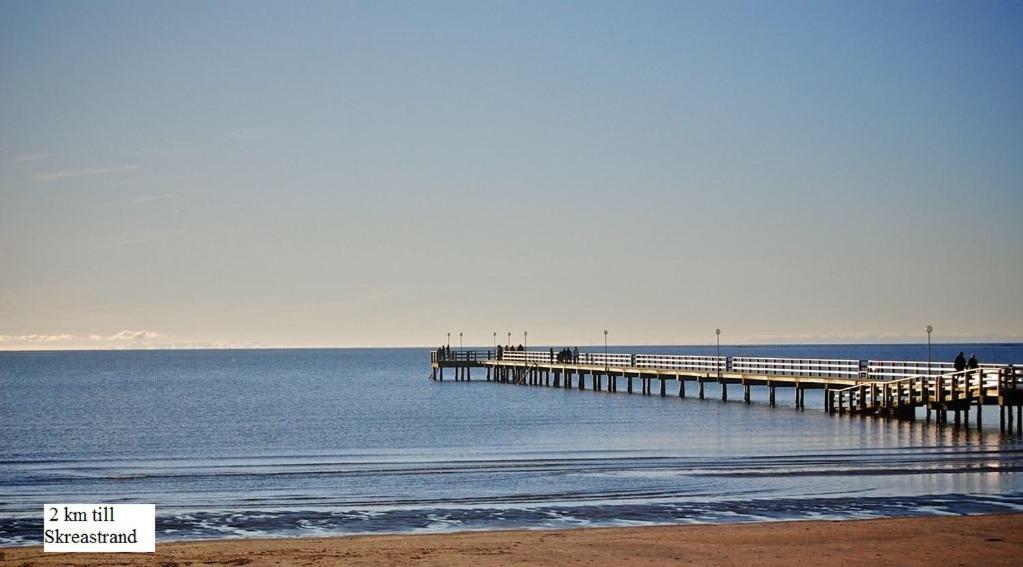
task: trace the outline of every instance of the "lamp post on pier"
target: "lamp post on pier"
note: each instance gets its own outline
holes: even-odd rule
[[[507,332],[507,338],[508,336],[507,343],[507,347],[511,348],[511,332]]]
[[[461,332],[459,332],[459,340],[460,350],[464,350],[463,343],[463,333]]]
[[[720,327],[715,329],[716,341],[717,359],[716,363],[718,378],[720,378],[721,372],[720,349],[720,337],[721,331]]]
[[[496,351],[497,343],[497,333],[495,330],[493,333],[493,339],[495,351]]]
[[[927,368],[928,378],[931,374],[931,335],[933,331],[933,325],[927,325],[925,329],[927,334],[928,348],[928,352],[927,361],[928,361]]]
[[[450,348],[450,338],[451,334],[449,331],[447,334],[447,342],[446,344],[447,348]]]
[[[524,353],[528,348],[528,342],[527,340],[528,332],[524,330],[523,332],[524,342],[523,341]]]
[[[608,361],[607,344],[608,330],[603,330],[604,342],[604,353],[605,369],[609,368],[608,367]]]

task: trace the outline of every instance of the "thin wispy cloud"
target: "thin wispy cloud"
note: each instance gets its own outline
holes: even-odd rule
[[[84,341],[137,341],[157,338],[165,336],[160,333],[144,330],[122,330],[112,335],[90,334],[82,336],[71,334],[34,334],[12,335],[0,335],[0,344],[11,343],[50,343]]]
[[[264,348],[269,345],[251,341],[239,342],[216,340],[200,340],[189,338],[183,338],[147,330],[123,330],[110,335],[97,333],[79,335],[71,334],[40,334],[0,335],[0,350],[16,351],[21,350],[112,350],[135,349],[218,349],[241,348]]]
[[[49,158],[49,154],[45,153],[35,153],[31,154],[26,154],[20,155],[13,157],[10,161],[14,163],[28,163],[37,162],[45,160]]]
[[[123,166],[104,168],[93,168],[63,171],[47,172],[41,173],[33,176],[33,180],[37,182],[51,182],[65,179],[97,176],[117,174],[130,172],[138,170],[140,166],[133,164]]]
[[[141,148],[134,152],[134,155],[147,156],[170,157],[209,151],[210,147],[205,145],[194,145],[180,144],[178,145],[157,146]]]
[[[160,333],[143,330],[137,331],[123,330],[107,338],[110,340],[125,340],[129,341],[156,338],[162,336]]]
[[[0,344],[9,343],[48,343],[73,340],[75,339],[75,335],[65,334],[50,335],[40,334],[30,334],[28,335],[0,335]]]
[[[176,194],[156,194],[152,195],[138,195],[131,198],[130,202],[134,204],[145,204],[178,198]]]
[[[265,136],[266,130],[262,128],[240,128],[226,132],[226,137],[231,140],[237,142],[250,142],[262,140]]]

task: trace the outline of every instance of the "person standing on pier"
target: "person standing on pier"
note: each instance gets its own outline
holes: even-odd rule
[[[549,362],[552,363],[554,362],[554,351],[553,347],[550,347],[549,354]]]
[[[578,347],[573,347],[572,355],[573,363],[578,364],[579,358],[579,354]]]
[[[962,371],[966,369],[967,363],[963,352],[960,352],[955,359],[954,364],[954,368],[956,372]]]
[[[967,362],[967,369],[975,369],[979,368],[979,362],[977,358],[975,353],[972,353],[971,356]]]

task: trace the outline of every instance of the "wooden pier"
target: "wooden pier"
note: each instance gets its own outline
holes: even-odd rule
[[[560,361],[548,351],[504,351],[499,358],[496,351],[460,350],[431,353],[432,379],[443,381],[445,369],[453,369],[455,380],[471,380],[473,369],[485,369],[485,380],[498,383],[586,390],[615,393],[621,388],[627,393],[668,396],[668,383],[676,384],[678,397],[687,398],[687,383],[693,383],[698,399],[705,399],[705,383],[719,383],[721,400],[728,401],[729,386],[741,386],[743,403],[751,403],[751,388],[759,387],[768,389],[768,405],[775,407],[777,389],[789,389],[796,408],[805,409],[805,390],[824,390],[824,412],[831,414],[850,414],[912,420],[916,418],[918,408],[924,408],[926,420],[945,425],[951,412],[954,424],[969,427],[970,408],[975,408],[977,429],[982,428],[983,406],[998,406],[1001,432],[1023,434],[1023,367],[1016,365],[983,364],[978,368],[956,372],[950,363],[938,362],[741,357],[605,353],[580,353],[569,361]]]

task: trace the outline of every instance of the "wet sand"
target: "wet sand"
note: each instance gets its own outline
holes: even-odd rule
[[[834,565],[892,564],[903,565],[1019,565],[1023,554],[1023,514],[1007,515],[905,518],[880,520],[781,522],[751,524],[602,528],[547,531],[504,531],[314,538],[224,540],[157,544],[156,554],[44,554],[41,547],[1,549],[3,565],[142,565],[183,566],[214,564],[241,565],[405,565],[412,564],[458,566],[497,565],[591,565],[604,566],[686,564],[742,565],[788,565],[801,564]]]

